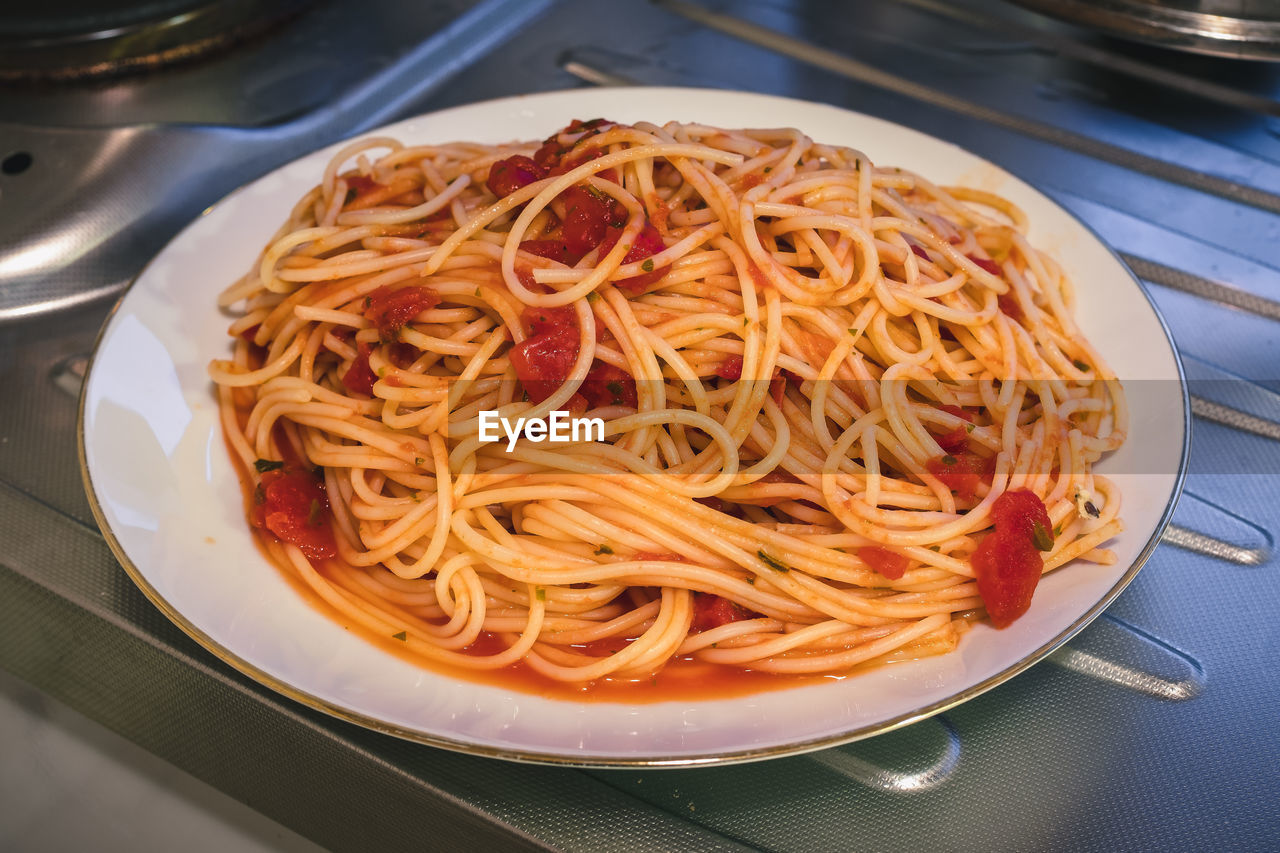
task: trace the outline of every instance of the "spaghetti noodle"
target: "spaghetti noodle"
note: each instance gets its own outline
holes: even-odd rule
[[[250,515],[274,560],[312,589],[345,622],[398,641],[425,662],[489,671],[520,665],[550,680],[575,684],[646,677],[678,659],[777,673],[844,673],[857,664],[948,652],[983,610],[1000,627],[1024,612],[1041,575],[1073,560],[1114,561],[1103,545],[1120,530],[1118,491],[1090,466],[1124,440],[1127,417],[1122,387],[1072,321],[1073,289],[1057,262],[1028,244],[1024,214],[1006,199],[973,189],[939,187],[910,172],[875,166],[857,150],[814,142],[796,130],[728,130],[694,124],[623,124],[577,121],[540,144],[407,146],[392,138],[364,138],[339,151],[246,276],[222,294],[222,306],[241,305],[232,358],[212,362],[228,444],[254,489]],[[479,431],[483,413],[537,420],[559,410],[603,421],[604,441],[487,443]]]

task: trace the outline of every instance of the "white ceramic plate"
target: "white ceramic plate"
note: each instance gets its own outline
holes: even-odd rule
[[[876,163],[904,166],[942,184],[963,183],[999,192],[1021,205],[1031,217],[1033,243],[1056,254],[1079,289],[1078,323],[1130,388],[1133,412],[1130,442],[1099,467],[1123,487],[1126,531],[1113,545],[1120,559],[1115,566],[1075,565],[1046,577],[1028,614],[1003,632],[977,625],[954,655],[880,669],[847,679],[723,700],[628,704],[552,700],[438,675],[386,653],[344,629],[304,601],[255,546],[244,518],[240,490],[221,436],[206,363],[228,351],[227,320],[215,307],[215,294],[246,271],[296,200],[317,181],[332,149],[313,153],[247,186],[205,212],[166,247],[128,290],[103,330],[82,398],[81,446],[86,484],[100,524],[133,581],[177,624],[230,665],[298,701],[378,730],[457,750],[515,759],[575,764],[671,766],[778,756],[852,740],[915,721],[979,694],[1042,658],[1096,616],[1133,577],[1154,546],[1173,509],[1185,463],[1188,410],[1178,361],[1159,316],[1127,270],[1098,238],[1054,203],[1002,170],[952,145],[880,120],[823,105],[745,93],[676,89],[564,91],[476,104],[404,121],[379,131],[411,142],[486,141],[542,138],[576,118],[695,121],[728,127],[796,126],[817,140],[862,148]]]

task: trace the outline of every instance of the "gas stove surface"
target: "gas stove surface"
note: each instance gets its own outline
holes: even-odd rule
[[[370,1],[318,3],[284,26],[227,52],[159,73],[86,85],[0,87],[0,173],[0,567],[0,665],[244,802],[332,849],[488,840],[511,847],[570,849],[976,849],[1191,849],[1213,845],[1274,846],[1280,778],[1278,571],[1273,535],[1280,526],[1280,151],[1277,69],[1129,47],[991,0],[746,3],[624,0],[604,8],[592,2],[406,4]],[[110,301],[174,232],[227,191],[301,152],[399,116],[505,95],[578,86],[640,84],[746,89],[826,102],[892,120],[966,147],[1034,184],[1089,224],[1139,275],[1166,319],[1185,362],[1196,416],[1187,488],[1164,545],[1106,614],[1043,664],[945,714],[864,742],[755,765],[676,771],[589,771],[510,764],[418,747],[322,717],[245,680],[181,635],[128,581],[94,526],[81,485],[75,437],[78,383]]]

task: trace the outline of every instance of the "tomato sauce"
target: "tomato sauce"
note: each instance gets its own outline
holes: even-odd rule
[[[368,396],[373,396],[373,387],[378,378],[370,367],[369,358],[372,348],[368,343],[360,342],[358,346],[358,353],[351,365],[341,378],[342,384],[350,391]]]
[[[857,556],[873,570],[887,579],[892,580],[901,579],[909,564],[908,558],[889,549],[878,546],[862,546],[857,551]]]
[[[970,427],[961,426],[942,434],[935,434],[935,438],[945,453],[950,454],[960,453],[968,449],[968,438]],[[965,420],[972,424],[973,414],[957,406],[951,405],[941,405],[941,410]]]
[[[993,502],[992,513],[994,528],[981,542],[971,558],[978,586],[992,624],[999,629],[1009,626],[1028,609],[1045,565],[1040,552],[1051,550],[1053,543],[1052,524],[1044,504],[1036,494],[1026,489],[1016,489],[1004,493]]]
[[[393,290],[385,285],[374,290],[366,297],[364,315],[379,331],[380,338],[384,341],[392,341],[403,326],[423,311],[434,307],[441,301],[435,291],[425,286],[409,286]]]
[[[994,457],[983,457],[967,451],[931,458],[926,461],[926,469],[957,496],[966,500],[974,498],[980,485],[984,483],[990,485],[994,471]]]

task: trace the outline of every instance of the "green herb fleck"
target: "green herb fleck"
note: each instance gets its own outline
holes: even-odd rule
[[[754,575],[746,577],[746,582],[751,585],[755,585],[756,579]]]
[[[1032,531],[1033,542],[1037,550],[1044,552],[1052,551],[1053,545],[1053,536],[1047,528],[1039,521],[1034,521]]]
[[[932,545],[928,546],[928,550],[935,552],[940,552],[940,545]]]
[[[1090,366],[1086,363],[1081,360],[1077,359],[1073,361],[1074,366],[1079,370],[1083,372],[1087,372],[1090,370]]]
[[[367,308],[371,307],[372,301],[371,296],[366,296],[364,299],[364,306],[367,310]]]
[[[601,543],[593,553],[596,555],[610,555],[614,554],[614,550],[607,544]]]
[[[589,303],[593,303],[599,300],[600,298],[599,294],[595,291],[591,291],[593,292],[588,293],[586,297]]]
[[[652,258],[648,258],[641,265],[641,269],[646,273],[654,271],[654,263]]]
[[[858,336],[861,330],[856,327],[848,328],[848,333],[856,338]]]
[[[765,166],[763,169],[763,173],[766,174],[770,173],[772,170],[772,166]]]
[[[957,458],[953,455],[947,454],[942,457],[941,460],[942,464],[948,466],[955,466],[958,462]]]
[[[745,327],[749,325],[749,318],[745,316],[744,315],[743,322],[743,326]]]
[[[310,503],[308,518],[307,522],[309,526],[316,526],[319,522],[322,508],[319,500],[313,498]]]
[[[415,457],[414,462],[416,466],[421,466],[425,463],[423,457]]]
[[[478,298],[482,296],[480,287],[476,287],[474,292],[474,296]]]
[[[607,390],[613,395],[613,404],[619,404],[623,402],[623,389],[621,383],[616,380],[607,383],[606,386]]]
[[[972,423],[968,423],[964,426],[967,433],[971,433],[974,431],[975,425]]]
[[[262,459],[257,459],[254,464],[255,469],[260,473],[265,473],[269,471],[281,469],[285,463],[281,461]]]
[[[758,558],[772,569],[781,572],[789,572],[791,567],[771,556],[762,549],[757,552]]]
[[[546,598],[546,592],[545,588],[541,587],[535,587],[535,595],[537,600],[545,602]]]
[[[392,638],[403,642],[407,641],[407,631],[401,631],[397,633],[392,635]]]

